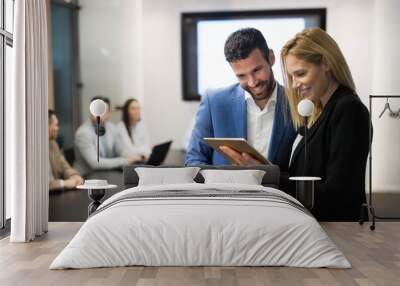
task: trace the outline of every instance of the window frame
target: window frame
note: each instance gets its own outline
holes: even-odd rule
[[[1,120],[0,125],[0,230],[1,230],[0,234],[8,230],[9,232],[10,222],[6,216],[6,200],[5,177],[5,134],[6,124],[5,111],[6,89],[6,62],[7,58],[6,49],[7,46],[13,48],[13,34],[6,30],[6,17],[11,16],[6,14],[6,0],[0,0],[1,10],[0,33],[0,102],[0,116]],[[12,0],[13,9],[12,10],[13,15],[10,17],[14,17],[15,0]]]

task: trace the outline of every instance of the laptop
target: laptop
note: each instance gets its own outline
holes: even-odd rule
[[[148,165],[158,166],[162,164],[166,157],[170,148],[172,141],[168,141],[154,146],[152,150],[152,152],[145,164]]]

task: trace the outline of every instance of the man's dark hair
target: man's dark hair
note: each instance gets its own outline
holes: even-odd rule
[[[224,51],[226,60],[230,63],[240,60],[246,59],[253,50],[257,48],[259,49],[266,60],[268,62],[269,49],[266,41],[264,37],[260,31],[254,28],[245,28],[236,31],[231,34],[228,38],[225,43]]]
[[[48,124],[52,123],[51,122],[51,117],[54,115],[56,115],[55,111],[51,109],[48,109]]]
[[[90,102],[94,102],[93,101],[98,99],[102,100],[106,103],[107,103],[108,106],[111,106],[110,101],[108,97],[100,96],[96,96],[92,98]]]

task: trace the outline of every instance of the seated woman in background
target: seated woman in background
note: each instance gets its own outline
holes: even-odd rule
[[[294,124],[297,129],[303,125],[303,119],[297,111],[297,105],[301,99],[307,98],[314,102],[315,108],[309,119],[307,136],[308,162],[305,167],[304,140],[299,134],[294,144],[289,169],[290,176],[317,176],[323,179],[316,183],[314,207],[311,211],[318,220],[330,220],[341,221],[356,220],[360,218],[360,205],[366,201],[365,190],[365,176],[366,164],[369,148],[369,113],[357,95],[351,73],[343,55],[335,41],[325,32],[318,28],[309,28],[298,34],[292,39],[286,43],[281,52],[281,60],[284,73],[286,90]]]
[[[75,187],[83,183],[83,179],[78,172],[69,165],[61,151],[56,141],[57,136],[59,127],[58,126],[58,120],[56,114],[54,110],[48,110],[48,123],[49,145],[49,188],[51,191],[59,189],[75,189]]]
[[[138,161],[145,161],[149,156],[151,152],[152,148],[150,138],[144,124],[141,120],[140,105],[136,99],[128,99],[125,103],[122,110],[122,121],[118,123],[117,128],[119,138],[123,147],[122,150],[124,156],[138,156]]]

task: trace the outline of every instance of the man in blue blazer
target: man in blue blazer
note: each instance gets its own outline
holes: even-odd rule
[[[247,28],[236,31],[228,37],[224,49],[226,59],[240,82],[226,88],[206,92],[202,97],[187,152],[185,165],[196,165],[203,164],[222,165],[230,163],[218,152],[214,152],[210,146],[203,141],[204,137],[246,138],[257,150],[273,163],[279,165],[282,170],[287,170],[292,146],[295,136],[295,132],[293,127],[288,103],[282,86],[276,83],[272,69],[275,59],[273,51],[268,48],[266,41],[261,32],[253,28]],[[233,159],[239,165],[244,165],[261,164],[247,153],[239,153],[228,147],[224,146],[220,150]]]

